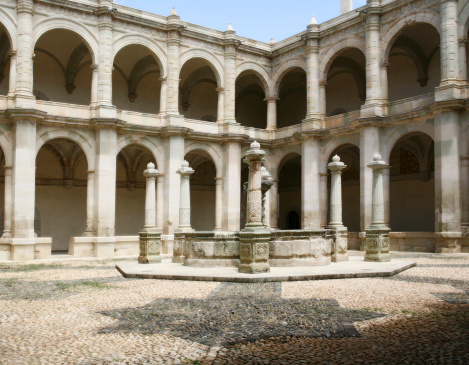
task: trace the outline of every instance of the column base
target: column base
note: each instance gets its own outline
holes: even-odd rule
[[[461,232],[437,232],[435,235],[435,253],[460,253],[462,252],[461,248],[462,234]]]
[[[94,239],[93,256],[97,258],[107,258],[114,257],[115,255],[115,246],[116,238],[114,237],[95,237]]]
[[[173,249],[173,253],[172,262],[175,263],[184,263],[184,248],[185,234],[182,232],[176,232],[174,236]]]
[[[331,260],[333,262],[344,262],[349,261],[349,257],[347,252],[348,248],[348,232],[347,228],[342,226],[343,227],[328,227],[332,232],[332,237],[333,241],[332,245]]]
[[[164,235],[162,233],[161,238],[161,253],[164,254],[168,255],[172,255],[174,250],[173,248],[174,242],[174,234],[170,234]]]
[[[365,104],[361,106],[360,111],[360,116],[363,118],[376,117],[380,117],[387,116],[388,114],[388,110],[387,101],[383,102],[377,101],[369,101],[371,102]]]
[[[439,86],[435,88],[435,101],[441,101],[457,99],[463,99],[467,98],[467,82],[459,80],[442,80]]]
[[[269,255],[270,250],[269,247],[269,243],[271,236],[270,231],[265,230],[263,227],[259,228],[255,225],[253,226],[249,226],[239,233],[240,245],[240,263],[238,271],[241,273],[247,273],[252,274],[270,272]]]
[[[370,228],[366,230],[366,241],[365,248],[366,252],[364,261],[379,262],[387,262],[391,261],[391,257],[389,252],[390,246],[390,241],[389,234],[390,230],[387,226],[384,225],[380,226],[370,226]]]
[[[140,241],[139,245],[140,249],[140,253],[137,261],[141,264],[152,264],[161,262],[161,231],[154,229],[149,228],[142,230],[139,234]]]
[[[31,261],[39,259],[49,259],[51,255],[52,238],[48,237],[35,238],[4,238],[0,239],[0,261],[5,261],[9,260],[16,261]]]

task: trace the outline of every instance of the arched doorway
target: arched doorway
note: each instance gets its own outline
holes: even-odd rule
[[[217,121],[218,96],[217,87],[217,78],[209,62],[201,58],[193,58],[186,62],[183,66],[180,73],[180,100],[179,111],[185,118],[213,122]]]
[[[113,84],[113,104],[119,109],[147,113],[156,114],[160,112],[161,71],[156,58],[150,50],[140,45],[129,45],[120,50],[116,55],[114,61]]]
[[[301,229],[301,218],[297,222],[295,212],[300,217],[301,217],[302,205],[302,200],[301,185],[302,179],[301,156],[293,153],[286,156],[279,165],[278,181],[279,205],[279,228],[283,230],[292,229]]]
[[[366,99],[366,60],[362,51],[356,48],[349,48],[339,53],[335,58],[330,67],[327,75],[326,98],[326,116],[332,116],[358,110],[364,103]]]
[[[190,177],[191,207],[191,227],[197,231],[212,231],[215,227],[216,188],[216,168],[214,162],[206,152],[199,150],[189,152],[184,159],[189,162],[190,167],[196,171]]]
[[[441,77],[440,60],[440,37],[438,32],[432,25],[423,23],[418,23],[404,28],[394,42],[390,51],[388,60],[389,64],[388,71],[388,93],[389,101],[394,101],[424,94],[434,92],[434,88],[440,84]]]
[[[347,166],[342,172],[342,207],[343,223],[347,228],[349,232],[360,232],[360,152],[357,146],[350,144],[345,144],[335,149],[333,153],[329,156],[328,163],[332,161],[333,156],[338,155],[343,163]],[[331,178],[329,172],[328,177],[328,200],[330,200]],[[328,206],[328,222],[330,222],[330,218],[329,203]]]
[[[391,229],[396,232],[435,232],[435,190],[434,167],[434,142],[428,135],[421,133],[414,133],[402,137],[393,148],[390,155],[390,221]]]
[[[47,32],[39,38],[35,46],[33,92],[37,100],[47,100],[72,104],[89,105],[91,100],[91,94],[92,72],[91,68],[92,58],[88,46],[80,36],[74,32],[62,29],[56,29]]]
[[[157,169],[156,161],[152,154],[146,147],[135,144],[127,146],[120,151],[117,156],[116,181],[116,200],[115,223],[115,232],[116,236],[137,236],[144,226],[145,212],[145,208],[146,180],[143,173],[147,166],[150,162],[154,163]]]
[[[237,122],[244,126],[265,129],[267,124],[267,104],[264,100],[266,96],[264,86],[259,76],[255,73],[251,71],[245,71],[239,75],[236,81],[236,104],[235,113]]]
[[[40,237],[52,237],[52,251],[68,251],[70,237],[77,237],[82,235],[86,230],[87,178],[88,163],[82,148],[76,143],[70,140],[62,138],[58,138],[49,141],[42,146],[36,157],[36,190],[35,233]]]
[[[9,91],[10,71],[10,59],[11,57],[10,53],[11,49],[10,40],[9,36],[5,29],[0,25],[0,95],[7,95]]]
[[[292,69],[282,78],[278,89],[277,114],[277,124],[278,128],[282,128],[301,123],[306,117],[307,100],[306,79],[306,72],[301,68],[297,67]]]

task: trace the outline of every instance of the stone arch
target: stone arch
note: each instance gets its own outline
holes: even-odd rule
[[[464,37],[468,34],[469,28],[469,3],[467,3],[463,8],[459,16],[459,28],[460,32],[459,36],[460,38]]]
[[[347,138],[340,137],[333,139],[327,144],[322,148],[322,154],[323,161],[320,165],[320,173],[328,173],[327,166],[330,161],[328,160],[332,153],[338,148],[344,145],[352,145],[360,149],[360,145],[359,140],[356,139],[360,137],[355,135],[351,135],[345,137],[349,137]]]
[[[247,71],[251,71],[258,76],[264,88],[265,95],[272,95],[274,89],[272,88],[270,75],[268,73],[263,67],[251,61],[247,61],[242,63],[237,67],[236,71],[236,75],[235,79],[237,79],[243,72]]]
[[[222,153],[212,146],[207,144],[195,142],[187,145],[184,150],[184,157],[189,153],[198,151],[202,151],[208,154],[214,164],[216,169],[217,175],[221,174],[223,170],[222,168],[223,164],[221,154]]]
[[[15,19],[9,14],[2,9],[0,7],[0,22],[3,26],[4,27],[9,38],[11,49],[16,50],[17,48],[17,23]]]
[[[127,34],[120,37],[115,40],[113,46],[113,61],[117,54],[124,48],[131,45],[139,45],[144,47],[150,50],[153,54],[157,63],[161,73],[161,77],[167,76],[167,58],[165,52],[150,38],[140,34]]]
[[[273,176],[275,180],[279,180],[279,175],[283,166],[291,159],[299,156],[302,160],[303,157],[301,153],[302,152],[293,151],[289,151],[282,155],[282,157],[277,160],[275,175],[276,176]]]
[[[381,30],[381,34],[384,34],[381,41],[382,61],[387,61],[392,47],[395,41],[399,37],[401,30],[412,24],[421,23],[429,24],[434,27],[441,36],[441,19],[440,14],[434,11],[430,10],[424,10],[411,13],[404,17],[397,20],[388,26],[390,27]]]
[[[0,135],[0,148],[1,148],[4,155],[5,161],[5,165],[8,166],[12,166],[13,161],[12,160],[12,144],[11,140],[8,139],[5,133],[4,133]]]
[[[282,80],[286,74],[290,71],[295,68],[299,68],[303,69],[306,74],[306,62],[304,58],[300,57],[295,57],[279,65],[273,74],[272,80],[275,83],[273,89],[270,91],[278,94],[280,85]]]
[[[223,65],[218,58],[206,50],[202,49],[194,48],[196,49],[191,49],[185,52],[181,55],[180,59],[179,74],[184,66],[190,59],[196,58],[200,58],[206,60],[209,64],[210,67],[214,73],[217,80],[217,86],[220,87],[223,85],[224,75],[224,69]]]
[[[320,79],[326,81],[327,79],[327,75],[331,65],[339,54],[344,51],[351,48],[356,48],[362,52],[365,56],[366,43],[365,39],[357,36],[353,36],[342,40],[330,47],[320,58]]]
[[[42,147],[48,142],[55,139],[61,138],[70,140],[76,143],[83,151],[87,160],[87,165],[89,170],[94,170],[94,146],[89,143],[90,138],[79,133],[74,131],[68,130],[48,130],[39,134],[36,139],[36,156]]]
[[[164,168],[163,160],[164,162],[163,154],[160,149],[158,145],[151,139],[147,137],[144,137],[128,135],[129,136],[124,136],[118,139],[116,151],[116,156],[126,147],[132,145],[140,145],[146,148],[152,155],[156,162],[158,170],[162,175]]]
[[[384,161],[389,162],[390,156],[393,149],[397,142],[404,136],[408,134],[413,133],[419,132],[429,136],[434,141],[434,128],[431,124],[420,122],[418,122],[411,125],[405,125],[391,132],[387,137],[382,145],[381,151]]]
[[[99,52],[98,40],[91,30],[77,21],[70,19],[56,16],[54,17],[49,17],[36,24],[33,30],[33,41],[35,45],[42,35],[51,30],[62,30],[60,29],[71,31],[75,33],[81,37],[89,49],[93,64],[97,64]]]

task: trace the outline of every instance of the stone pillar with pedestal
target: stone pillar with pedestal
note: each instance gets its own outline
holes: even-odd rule
[[[184,160],[181,165],[181,168],[177,172],[180,176],[181,181],[180,184],[179,218],[179,226],[175,233],[186,233],[194,231],[191,226],[191,216],[190,193],[190,177],[195,171],[190,167],[188,162]],[[179,240],[175,240],[173,247],[173,254],[172,263],[182,263],[184,258],[184,249],[183,245],[184,239]]]
[[[264,166],[261,168],[262,178],[262,221],[266,229],[270,229],[270,194],[268,194],[273,185],[273,181],[272,177]]]
[[[161,263],[161,231],[156,228],[156,212],[155,181],[159,173],[154,164],[150,162],[144,172],[146,180],[145,220],[145,224],[142,230],[139,234],[140,238],[140,253],[137,261],[142,264]]]
[[[347,246],[347,228],[343,226],[342,217],[342,189],[341,178],[342,170],[347,167],[340,159],[338,155],[334,155],[332,162],[328,164],[328,168],[331,172],[330,212],[330,221],[328,227],[332,232],[333,240],[332,253],[331,262],[339,262],[348,261]]]
[[[269,96],[264,99],[265,102],[267,102],[267,124],[266,129],[273,130],[277,129],[277,101],[280,99],[276,96]]]
[[[261,167],[266,153],[260,149],[260,144],[254,141],[245,155],[245,160],[249,167],[248,193],[247,214],[247,223],[245,229],[239,232],[240,242],[240,261],[239,272],[244,273],[261,273],[270,271],[269,258],[269,251],[270,231],[266,230],[262,221],[262,174]]]
[[[381,155],[376,153],[373,158],[373,162],[367,166],[372,169],[373,173],[372,200],[372,224],[366,229],[365,261],[386,262],[392,260],[389,252],[390,247],[389,228],[384,221],[384,205],[383,182],[383,170],[389,167],[385,162],[381,160]]]

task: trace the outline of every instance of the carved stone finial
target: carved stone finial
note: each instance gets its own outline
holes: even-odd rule
[[[173,7],[171,12],[170,15],[171,16],[178,16],[177,11],[176,13],[175,7]]]
[[[381,159],[381,155],[379,153],[375,153],[373,157],[373,161],[380,161]]]
[[[260,149],[260,145],[257,141],[253,141],[255,142],[251,143],[250,148],[253,150],[258,150]]]
[[[314,15],[313,15],[309,24],[310,25],[318,25],[318,23]]]
[[[269,44],[274,45],[272,44],[276,44],[276,42],[274,38],[272,37],[269,43]]]
[[[230,22],[227,28],[227,31],[233,31],[231,32],[235,31],[231,24]]]
[[[340,162],[340,157],[337,155],[335,155],[332,159],[333,162]]]

